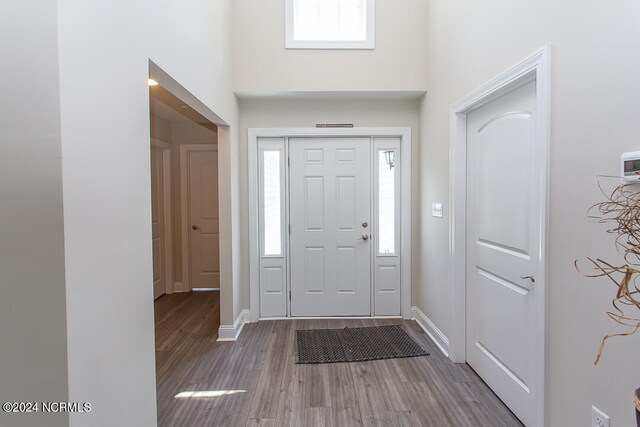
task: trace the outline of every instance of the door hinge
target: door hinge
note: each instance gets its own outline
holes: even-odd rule
[[[289,294],[289,300],[291,300],[291,296],[292,294],[290,289]]]
[[[288,157],[287,160],[288,165],[290,168],[291,164],[290,157]]]
[[[288,227],[288,231],[290,235],[291,233],[291,226],[289,223]]]

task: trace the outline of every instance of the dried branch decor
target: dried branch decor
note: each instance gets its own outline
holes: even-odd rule
[[[607,335],[602,339],[594,364],[598,363],[603,353],[605,342],[611,337],[633,335],[640,327],[640,318],[636,317],[640,315],[634,311],[640,309],[640,290],[637,284],[640,271],[640,185],[627,183],[616,187],[610,195],[600,188],[607,201],[596,204],[589,209],[588,214],[590,218],[597,219],[599,223],[614,224],[607,232],[616,235],[615,245],[624,256],[625,265],[615,265],[598,258],[587,258],[593,265],[596,272],[592,274],[584,274],[585,277],[606,277],[614,283],[617,289],[615,297],[612,301],[613,308],[605,313],[618,324],[623,327],[624,331],[614,332]],[[575,260],[575,266],[578,271],[578,262]],[[634,314],[627,314],[630,310]]]

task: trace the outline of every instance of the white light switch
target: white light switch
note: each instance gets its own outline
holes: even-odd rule
[[[435,217],[443,217],[443,204],[441,203],[433,203],[432,206],[432,216]]]

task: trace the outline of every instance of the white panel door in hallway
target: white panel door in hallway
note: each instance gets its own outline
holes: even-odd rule
[[[536,301],[535,277],[539,277],[541,265],[541,159],[537,158],[535,131],[536,92],[535,83],[529,84],[481,107],[467,115],[467,274],[466,358],[469,364],[526,425],[532,425],[535,417],[537,395],[543,391],[535,389],[536,367],[533,358],[536,335]]]
[[[369,237],[371,224],[371,138],[290,138],[290,180],[291,316],[351,316],[371,314],[371,246]]]
[[[165,242],[165,219],[164,210],[165,202],[163,156],[163,148],[151,147],[151,189],[152,211],[152,239],[153,261],[153,284],[154,300],[165,293],[166,289]]]
[[[219,288],[220,281],[219,262],[219,226],[218,203],[218,174],[217,151],[210,149],[206,151],[200,150],[188,152],[188,176],[190,235],[190,268],[191,288]]]

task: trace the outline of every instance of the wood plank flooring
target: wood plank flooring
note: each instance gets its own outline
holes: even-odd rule
[[[219,318],[219,293],[166,294],[155,302],[158,425],[175,427],[186,426],[253,426],[338,427],[361,426],[400,427],[418,426],[441,427],[509,427],[522,425],[467,364],[455,364],[446,359],[415,322],[396,319],[374,320],[296,320],[266,321],[245,325],[238,342],[216,343]],[[401,324],[432,356],[364,362],[312,365],[295,365],[295,329],[352,327]]]

